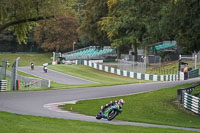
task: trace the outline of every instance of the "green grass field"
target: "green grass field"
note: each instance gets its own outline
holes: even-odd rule
[[[60,107],[67,109],[68,110],[72,107],[74,112],[80,112],[78,113],[94,116],[99,112],[101,104],[102,105],[104,105],[110,101],[118,100],[122,98],[126,101],[125,105],[124,105],[122,114],[116,117],[117,120],[130,121],[149,123],[159,124],[164,125],[168,125],[186,127],[191,127],[200,128],[200,117],[187,112],[178,105],[176,101],[177,91],[178,88],[183,88],[189,85],[182,85],[180,86],[174,87],[145,93],[127,96],[112,98],[99,99],[93,100],[79,101],[77,104],[73,105],[64,105]]]
[[[49,89],[64,89],[77,88],[94,87],[107,86],[125,84],[131,84],[138,83],[151,82],[149,81],[139,80],[125,77],[112,74],[104,72],[91,68],[87,66],[79,65],[53,65],[48,67],[50,68],[50,69],[68,74],[74,76],[89,80],[96,82],[96,84],[92,84],[74,85],[69,85],[57,83],[51,81],[51,88]],[[18,71],[20,72],[17,72],[21,75],[29,77],[39,78],[38,77],[28,74]],[[26,88],[24,89],[21,90],[31,90]],[[43,90],[41,89],[36,89],[39,90]],[[46,89],[48,88],[44,88],[42,89]],[[35,90],[34,88],[33,90]]]
[[[100,110],[100,106],[105,104],[112,100],[123,98],[126,102],[123,109],[124,109],[122,114],[116,117],[117,120],[131,121],[160,124],[176,126],[189,127],[200,128],[200,120],[199,116],[194,115],[182,109],[176,102],[176,92],[177,88],[182,88],[189,85],[182,85],[182,86],[159,90],[157,91],[134,95],[115,98],[108,98],[104,99],[92,100],[81,101],[74,105],[68,105],[64,108],[68,109],[72,106],[74,112],[77,112],[93,116]],[[92,132],[96,133],[105,132],[113,133],[117,131],[121,133],[133,132],[140,133],[158,133],[162,132],[171,133],[188,133],[192,131],[175,130],[171,129],[149,128],[130,126],[124,126],[87,122],[68,120],[51,118],[43,117],[29,116],[19,115],[2,112],[0,112],[0,133],[10,132],[17,133],[60,133],[68,132],[72,133],[87,132]],[[98,82],[98,84],[81,85],[66,85],[55,83],[51,83],[52,89],[76,88],[81,87],[90,87],[112,85],[139,83],[145,82],[147,81],[137,80],[103,72],[86,66],[66,65],[56,65],[54,66],[49,66],[51,69],[71,75],[93,81]],[[34,61],[34,65],[41,65],[44,63],[51,61],[50,54],[30,54],[32,55],[16,54],[6,55],[0,54],[0,59],[5,58],[12,62],[20,55],[21,58],[19,62],[19,66],[29,66],[31,61]],[[36,77],[31,75],[20,72],[18,73],[25,76]],[[195,94],[199,92],[199,89],[195,90]]]
[[[166,129],[149,127],[145,127],[127,126],[114,125],[108,124],[104,124],[91,122],[87,122],[71,120],[60,119],[43,117],[31,116],[20,115],[3,112],[0,112],[0,133],[117,133],[115,132],[122,133],[192,133],[191,131],[187,131],[171,129]]]
[[[100,71],[93,68],[87,67],[89,66],[77,65],[52,65],[54,66],[49,66],[49,68],[54,70],[57,71],[68,74],[74,76],[89,80],[99,83],[94,86],[99,86],[114,85],[125,84],[140,83],[149,82],[147,81],[134,79],[121,76],[120,76],[113,74],[105,72]]]
[[[51,53],[33,54],[26,54],[15,53],[11,54],[0,54],[0,60],[1,62],[3,58],[4,59],[8,60],[9,64],[10,62],[10,67],[13,64],[17,57],[20,57],[19,64],[17,65],[22,66],[30,66],[30,62],[32,61],[33,62],[35,66],[42,66],[42,64],[47,63],[52,61],[51,57],[52,55]],[[8,68],[11,69],[11,67]]]

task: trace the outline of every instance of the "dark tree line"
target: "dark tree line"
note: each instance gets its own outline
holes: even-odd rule
[[[189,53],[200,50],[200,4],[199,0],[139,0],[61,0],[57,2],[53,0],[36,1],[28,0],[13,1],[9,0],[2,0],[0,3],[0,29],[4,29],[4,32],[0,31],[4,36],[14,34],[13,40],[18,40],[19,43],[24,43],[33,41],[33,44],[37,43],[36,47],[44,50],[45,51],[67,51],[71,50],[73,42],[77,42],[78,47],[82,47],[90,45],[100,45],[98,46],[110,45],[114,47],[118,47],[119,50],[128,47],[133,48],[135,55],[137,52],[137,48],[140,47],[147,49],[148,45],[165,40],[176,40],[179,46],[185,51]],[[0,45],[5,45],[6,43],[6,37],[0,37],[1,41]],[[27,34],[33,34],[28,39]],[[5,29],[10,30],[5,32]],[[7,40],[10,40],[9,36]]]

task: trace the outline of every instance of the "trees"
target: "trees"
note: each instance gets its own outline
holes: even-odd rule
[[[32,29],[36,24],[35,22],[36,22],[40,20],[49,19],[63,12],[64,7],[63,6],[65,1],[61,0],[56,0],[58,1],[52,0],[5,0],[1,0],[0,3],[0,34],[3,30],[7,29],[14,30],[14,35],[16,35],[19,42],[20,44],[21,42],[25,43],[26,41],[28,31]]]
[[[138,27],[138,23],[134,20],[137,18],[133,17],[130,16],[132,16],[131,9],[130,11],[131,6],[129,5],[124,1],[117,0],[113,1],[114,0],[108,0],[107,5],[108,3],[108,16],[102,18],[102,19],[99,23],[100,27],[101,25],[101,30],[106,32],[109,39],[113,47],[118,47],[118,58],[120,58],[120,46],[125,45],[129,45],[133,43],[135,44],[135,48],[136,46],[136,38],[135,34],[133,34],[137,29]],[[134,10],[134,6],[132,9]]]
[[[20,43],[25,43],[27,34],[32,28],[38,26],[38,21],[51,19],[54,23],[56,20],[64,22],[66,11],[72,10],[80,18],[79,37],[84,43],[93,42],[99,45],[107,45],[112,44],[112,46],[119,47],[123,45],[133,46],[135,55],[137,55],[137,47],[146,47],[150,44],[165,40],[174,39],[182,46],[185,51],[196,51],[200,50],[199,41],[200,43],[200,4],[199,0],[163,0],[161,1],[155,0],[85,0],[34,0],[0,0],[0,33],[6,29],[12,30]],[[50,35],[50,33],[45,33],[46,35]],[[45,21],[40,24],[44,25]],[[76,29],[72,26],[73,31]],[[51,22],[45,22],[48,24]],[[54,31],[57,29],[51,29]]]
[[[109,45],[109,40],[108,42],[107,36],[105,32],[101,31],[99,26],[98,23],[101,19],[101,18],[106,16],[107,14],[108,9],[107,8],[107,0],[87,0],[85,7],[85,10],[83,10],[83,17],[81,21],[81,26],[80,24],[79,31],[80,35],[86,35],[90,38],[89,39],[93,41],[99,45]]]
[[[162,37],[160,28],[161,12],[162,7],[167,3],[167,0],[160,1],[150,0],[149,1],[143,0],[108,0],[108,6],[109,10],[108,12],[108,16],[103,18],[99,23],[102,27],[101,30],[105,31],[113,47],[114,46],[119,47],[123,45],[132,45],[135,57],[134,59],[137,60],[137,48],[140,47],[145,47],[147,58],[148,56],[147,49],[148,45],[162,40]]]
[[[139,14],[141,10],[139,4],[141,4],[140,1],[132,0],[126,0],[120,1],[122,0],[118,0],[112,1],[114,0],[108,0],[108,7],[109,9],[108,16],[103,18],[99,23],[102,27],[101,30],[105,31],[110,41],[112,46],[118,47],[118,59],[120,55],[119,50],[120,50],[120,46],[125,45],[132,45],[135,57],[135,60],[137,60],[137,48],[140,43],[140,42],[145,31],[145,27],[143,21],[143,16],[140,16]]]
[[[189,0],[191,1],[185,0],[177,0],[175,1],[169,2],[168,4],[164,6],[162,13],[163,18],[162,19],[161,21],[163,32],[164,33],[172,38],[174,38],[182,48],[183,50],[188,52],[192,52],[196,51],[196,52],[200,50],[200,33],[199,35],[200,29],[200,1],[198,0]]]
[[[72,14],[68,13],[64,16],[62,16],[56,17],[54,21],[46,21],[40,22],[40,26],[36,27],[34,35],[35,35],[35,39],[40,48],[44,49],[46,51],[59,51],[64,52],[68,49],[72,48],[73,42],[77,42],[77,36],[78,20]]]

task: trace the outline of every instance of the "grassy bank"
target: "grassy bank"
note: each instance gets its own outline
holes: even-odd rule
[[[94,87],[107,86],[124,84],[128,84],[139,83],[148,82],[150,81],[138,80],[129,78],[112,74],[100,71],[86,66],[78,65],[52,65],[54,66],[49,66],[49,68],[59,72],[62,72],[73,76],[78,77],[96,82],[95,84],[88,84],[76,85],[72,85],[62,84],[51,81],[51,88],[49,89],[64,89],[77,88]],[[29,77],[39,78],[38,77],[25,73],[19,71],[18,73],[21,75]]]
[[[99,83],[95,85],[97,85],[97,86],[114,85],[124,84],[139,83],[143,83],[148,81],[134,79],[121,76],[120,76],[113,74],[97,70],[93,68],[87,67],[89,66],[77,65],[53,65],[55,66],[50,66],[49,68],[54,70],[57,71],[68,74],[74,76],[78,77],[92,81]]]
[[[107,124],[104,124],[88,122],[79,121],[71,120],[60,119],[43,117],[32,116],[28,116],[12,114],[4,112],[0,112],[0,133],[103,133],[117,133],[115,132],[122,133],[162,133],[192,133],[191,131],[187,131],[170,129],[155,128],[149,127],[145,127],[125,126]]]
[[[180,86],[174,87],[160,90],[151,92],[133,95],[113,98],[100,99],[92,100],[81,101],[79,102],[75,105],[65,105],[61,107],[69,110],[70,107],[72,107],[74,112],[79,112],[79,113],[88,115],[95,116],[98,111],[99,113],[100,107],[101,105],[105,105],[107,103],[112,100],[117,100],[121,98],[123,98],[126,102],[123,108],[123,113],[116,117],[116,119],[126,121],[131,121],[149,123],[178,126],[185,127],[191,127],[200,128],[200,117],[196,115],[191,114],[180,108],[176,101],[177,91],[178,88],[183,88],[189,85],[182,85]]]
[[[30,63],[31,61],[34,62],[35,67],[36,66],[40,66],[45,63],[53,61],[51,59],[52,54],[51,53],[33,54],[26,54],[14,53],[12,54],[0,54],[0,62],[3,59],[5,59],[9,61],[11,67],[12,63],[13,64],[17,57],[20,57],[19,64],[17,65],[22,66],[30,66]],[[12,67],[8,68],[11,69],[11,68]]]

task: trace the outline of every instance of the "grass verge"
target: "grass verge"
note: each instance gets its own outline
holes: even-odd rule
[[[79,113],[88,115],[95,116],[97,112],[99,112],[101,104],[102,105],[104,105],[110,101],[117,100],[121,98],[123,98],[126,102],[123,108],[123,113],[116,117],[116,119],[126,121],[133,121],[138,122],[151,123],[165,125],[170,125],[174,126],[187,127],[200,128],[200,117],[196,115],[189,113],[182,109],[180,107],[176,101],[177,93],[177,89],[179,88],[183,88],[192,84],[188,84],[186,85],[182,85],[170,88],[163,89],[156,91],[133,95],[113,98],[109,98],[92,100],[80,101],[75,105],[63,105],[62,108],[69,110],[71,106],[72,107],[74,112],[78,112]]]
[[[60,119],[43,117],[31,116],[27,116],[8,113],[4,112],[0,112],[0,133],[68,133],[103,133],[117,133],[115,132],[122,133],[162,133],[192,133],[191,131],[187,131],[171,129],[166,129],[150,127],[144,127],[126,126],[116,125],[106,124],[87,122],[71,120]]]
[[[12,65],[18,56],[19,58],[20,56],[19,64],[17,65],[22,66],[30,66],[30,63],[31,61],[34,62],[35,67],[36,66],[42,66],[42,64],[53,61],[51,59],[51,53],[34,54],[24,54],[14,53],[12,54],[0,54],[0,62],[3,59],[7,59],[10,64],[10,66],[12,66]],[[11,70],[11,67],[10,68],[9,66],[9,70]]]
[[[126,77],[120,76],[113,74],[97,70],[93,68],[87,67],[89,66],[77,65],[56,65],[48,67],[53,70],[68,74],[73,76],[82,78],[88,80],[92,81],[97,82],[97,84],[93,84],[94,86],[98,86],[115,85],[125,84],[140,83],[148,82],[150,81],[139,80]],[[91,85],[90,86],[91,88]]]

